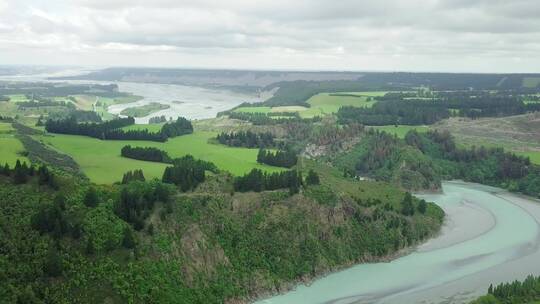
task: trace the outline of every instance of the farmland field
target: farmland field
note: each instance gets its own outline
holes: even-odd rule
[[[335,113],[339,110],[340,107],[345,106],[370,107],[376,102],[372,97],[383,96],[387,92],[379,91],[374,92],[351,92],[329,93],[320,93],[309,98],[307,102],[312,107],[292,106],[264,107],[241,107],[233,110],[237,112],[259,113],[280,112],[298,112],[302,118],[310,118]]]
[[[211,144],[207,141],[216,135],[212,132],[195,132],[195,133],[174,138],[164,143],[144,141],[104,141],[89,137],[70,135],[43,136],[39,138],[46,144],[73,157],[87,176],[93,181],[100,184],[117,182],[121,180],[123,174],[129,170],[142,169],[146,178],[161,178],[166,164],[135,160],[121,157],[120,150],[125,145],[148,147],[155,147],[167,151],[171,157],[178,157],[188,154],[201,159],[213,162],[221,169],[229,171],[236,175],[244,174],[253,168],[257,168],[273,172],[282,169],[256,163],[257,149],[235,148]]]
[[[390,125],[386,126],[376,126],[372,127],[372,128],[392,134],[396,135],[400,138],[404,138],[407,133],[409,131],[414,129],[419,132],[426,132],[430,129],[429,128],[428,126],[416,126],[402,125],[398,125],[397,127],[393,125]]]
[[[23,94],[14,94],[10,95],[6,95],[9,97],[10,101],[15,103],[28,101],[28,98]]]
[[[235,112],[252,113],[267,113],[271,111],[271,107],[241,107],[234,110]]]
[[[2,165],[7,162],[11,167],[15,164],[17,159],[28,162],[30,161],[27,158],[18,154],[24,150],[22,143],[18,139],[14,137],[13,129],[9,123],[0,123],[0,154],[2,157]]]
[[[540,85],[540,78],[536,77],[524,77],[523,80],[523,86],[529,88],[534,88]]]

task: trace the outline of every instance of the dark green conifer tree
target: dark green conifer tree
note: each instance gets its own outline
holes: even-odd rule
[[[404,198],[401,203],[401,212],[403,215],[407,215],[409,216],[414,215],[414,207],[412,199],[412,195],[408,192],[406,192]]]
[[[84,198],[84,204],[88,207],[95,207],[98,205],[99,201],[99,199],[97,191],[94,187],[91,186],[87,191]]]
[[[122,244],[123,246],[124,247],[128,249],[133,249],[136,245],[134,236],[132,230],[128,227],[124,228]]]

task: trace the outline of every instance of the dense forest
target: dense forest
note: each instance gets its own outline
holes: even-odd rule
[[[216,138],[219,143],[230,146],[236,147],[259,148],[271,147],[274,146],[274,136],[269,132],[257,133],[253,132],[249,131],[229,132],[231,133],[223,132],[218,134]]]
[[[367,137],[350,152],[338,157],[334,162],[339,166],[349,175],[366,175],[377,179],[396,183],[407,189],[435,189],[439,187],[441,179],[460,179],[504,188],[515,192],[519,192],[540,198],[540,167],[531,163],[528,158],[517,156],[500,148],[473,147],[469,149],[457,147],[452,136],[447,132],[430,131],[426,133],[411,131],[402,140],[384,132],[371,130],[367,132]]]

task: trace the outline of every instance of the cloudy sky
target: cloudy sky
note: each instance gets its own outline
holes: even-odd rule
[[[106,66],[150,66],[261,69],[428,71],[509,72],[540,72],[540,1],[535,0],[267,0],[6,0],[0,0],[0,64],[28,64]]]

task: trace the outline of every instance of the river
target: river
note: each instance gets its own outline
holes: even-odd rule
[[[118,114],[126,108],[140,106],[154,102],[160,103],[170,106],[170,108],[153,113],[144,117],[136,118],[136,123],[148,123],[149,117],[162,116],[171,117],[175,118],[181,116],[191,119],[202,119],[215,117],[218,112],[228,110],[244,102],[250,102],[250,103],[263,101],[271,96],[269,92],[263,92],[260,94],[253,94],[241,93],[223,89],[216,89],[170,84],[140,83],[123,82],[114,82],[118,84],[120,92],[127,92],[144,98],[134,103],[112,105],[108,107],[108,112],[114,114]]]
[[[444,182],[442,194],[426,194],[418,196],[436,203],[447,213],[445,223],[439,236],[417,247],[413,253],[386,263],[362,264],[329,275],[315,281],[310,286],[300,285],[294,291],[257,302],[257,304],[276,304],[329,303],[341,304],[356,303],[465,303],[486,292],[489,284],[523,279],[530,274],[540,274],[540,204],[534,200],[509,193],[496,188],[461,182]]]
[[[107,111],[112,114],[119,115],[121,111],[127,108],[141,106],[155,102],[168,105],[168,109],[163,110],[152,113],[144,117],[135,118],[136,124],[147,124],[150,117],[160,116],[164,115],[167,119],[181,116],[191,119],[199,119],[214,118],[218,112],[229,110],[244,102],[254,103],[255,102],[261,102],[269,98],[273,95],[273,91],[262,91],[259,93],[248,93],[238,92],[222,88],[209,88],[171,84],[147,83],[112,81],[76,80],[50,80],[49,77],[66,76],[72,76],[82,74],[88,71],[73,69],[75,70],[64,70],[53,73],[14,75],[0,76],[0,80],[28,82],[50,82],[80,84],[107,84],[114,83],[118,85],[120,92],[130,93],[142,97],[138,102],[112,105],[108,107]]]

